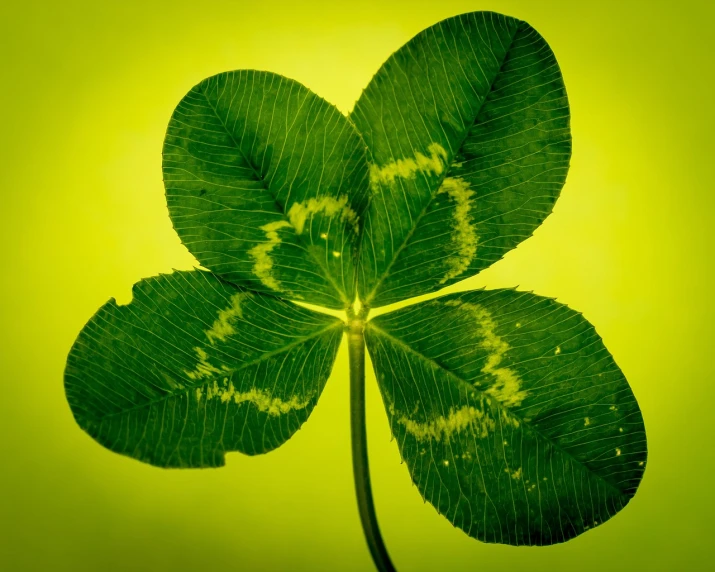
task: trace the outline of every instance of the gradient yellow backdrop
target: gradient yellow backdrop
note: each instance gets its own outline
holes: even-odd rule
[[[554,297],[580,310],[595,325],[628,378],[643,410],[649,436],[649,466],[639,492],[630,505],[610,522],[566,544],[544,548],[518,548],[482,544],[467,537],[422,502],[399,459],[372,376],[368,378],[370,451],[377,508],[384,535],[400,572],[437,570],[554,571],[711,570],[715,530],[713,485],[714,299],[715,196],[713,192],[713,2],[439,1],[306,2],[132,1],[116,2],[5,2],[0,13],[1,197],[0,372],[0,569],[10,571],[186,571],[225,570],[366,571],[372,569],[355,510],[349,452],[347,355],[344,349],[319,405],[303,429],[281,449],[257,459],[230,453],[225,469],[164,471],[104,450],[76,427],[64,398],[62,374],[66,355],[81,326],[108,297],[129,300],[131,285],[141,278],[194,264],[172,230],[165,206],[160,168],[163,133],[174,106],[189,88],[208,75],[237,68],[261,68],[293,77],[347,112],[381,63],[416,32],[446,17],[471,10],[495,10],[527,20],[549,41],[561,65],[571,101],[574,149],[569,179],[554,212],[532,238],[482,275],[451,288],[516,286]]]

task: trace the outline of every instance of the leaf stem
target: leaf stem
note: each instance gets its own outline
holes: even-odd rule
[[[349,312],[348,340],[349,344],[351,428],[353,469],[358,508],[365,537],[376,568],[381,572],[395,572],[395,568],[390,559],[379,529],[374,506],[370,481],[367,445],[365,405],[365,358],[364,327],[366,311],[356,314]]]

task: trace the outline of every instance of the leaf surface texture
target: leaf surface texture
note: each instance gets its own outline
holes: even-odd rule
[[[360,97],[351,116],[369,148],[371,163],[371,205],[366,217],[360,264],[360,297],[368,306],[376,307],[434,291],[485,269],[534,232],[551,210],[565,181],[571,150],[568,101],[559,67],[551,49],[541,36],[525,22],[490,12],[475,12],[447,19],[421,32],[389,58]]]
[[[292,436],[307,419],[315,405],[332,368],[342,334],[342,321],[266,295],[237,288],[206,272],[178,272],[141,281],[134,288],[133,302],[121,307],[110,299],[83,328],[69,355],[65,375],[66,395],[78,424],[106,448],[163,467],[207,467],[224,465],[224,454],[232,450],[255,455],[273,450]]]
[[[203,266],[230,281],[260,291],[333,308],[345,308],[354,301],[355,268],[362,213],[366,205],[368,172],[364,145],[351,123],[333,106],[297,82],[273,73],[248,70],[220,73],[201,82],[182,99],[171,117],[164,144],[163,172],[170,217],[182,241]]]
[[[516,545],[550,544],[565,541],[607,520],[624,507],[636,491],[646,464],[646,437],[640,410],[625,378],[591,324],[578,313],[550,299],[514,290],[492,290],[450,295],[380,316],[367,323],[366,339],[393,432],[412,478],[423,496],[453,524],[479,540]]]

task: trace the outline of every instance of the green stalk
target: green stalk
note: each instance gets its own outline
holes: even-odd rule
[[[365,537],[376,568],[381,572],[395,572],[395,568],[390,559],[379,529],[374,506],[370,481],[367,445],[365,405],[365,366],[364,319],[367,312],[360,312],[357,316],[350,311],[348,333],[350,373],[350,404],[353,470],[358,508]]]

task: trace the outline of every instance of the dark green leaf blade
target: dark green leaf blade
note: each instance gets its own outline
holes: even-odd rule
[[[333,106],[297,82],[272,73],[249,70],[222,73],[200,82],[183,98],[172,115],[165,138],[163,168],[168,207],[174,227],[185,245],[204,267],[230,281],[260,291],[334,308],[345,308],[354,301],[356,260],[360,226],[368,189],[368,168],[364,145],[351,123]]]
[[[208,467],[224,465],[224,454],[230,450],[251,454],[266,453],[288,440],[309,416],[330,373],[342,335],[342,321],[263,294],[242,290],[205,272],[179,272],[143,280],[134,286],[134,298],[128,306],[118,306],[113,299],[103,306],[83,329],[69,353],[65,374],[66,395],[78,424],[101,444],[114,451],[161,467]]]
[[[366,218],[360,264],[360,299],[374,308],[437,290],[486,268],[533,233],[551,211],[565,181],[571,150],[568,101],[560,70],[552,51],[542,37],[525,22],[490,12],[474,12],[447,19],[421,32],[388,59],[360,97],[351,116],[371,152],[371,203]]]
[[[482,541],[521,545],[542,545],[565,541],[609,519],[629,502],[640,483],[646,462],[646,436],[641,414],[629,385],[593,327],[580,314],[550,299],[510,289],[453,294],[377,317],[366,325],[366,340],[395,437],[413,479],[424,498],[457,527]]]

